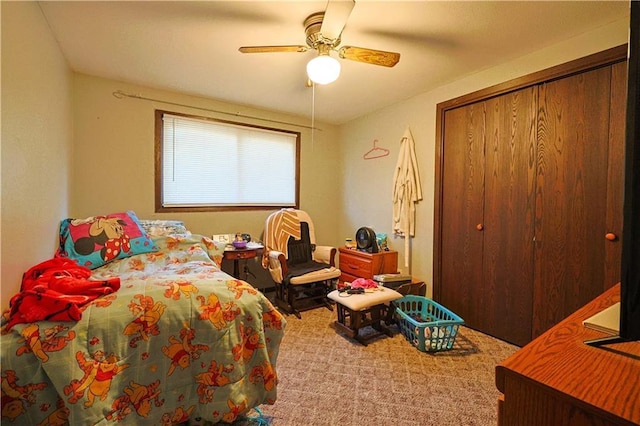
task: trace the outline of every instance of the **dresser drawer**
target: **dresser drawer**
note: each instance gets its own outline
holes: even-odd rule
[[[342,273],[339,279],[342,282],[346,282],[350,283],[360,277],[349,274],[341,270]]]
[[[341,252],[340,258],[340,262],[339,266],[341,271],[345,273],[359,277],[368,278],[372,278],[372,260],[370,259],[359,258],[354,256],[344,255]]]

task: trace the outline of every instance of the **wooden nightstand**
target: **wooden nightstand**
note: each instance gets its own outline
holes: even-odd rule
[[[345,282],[351,282],[357,278],[367,278],[372,279],[375,274],[397,273],[398,255],[397,251],[384,251],[377,253],[370,253],[341,247],[339,250],[339,267],[342,273],[340,277],[340,281]]]
[[[263,249],[262,245],[259,247],[254,247],[242,249],[236,249],[232,248],[226,249],[223,254],[223,258],[229,260],[233,260],[234,264],[234,269],[233,274],[234,278],[240,279],[239,262],[240,260],[244,260],[254,258],[258,256],[258,251]]]

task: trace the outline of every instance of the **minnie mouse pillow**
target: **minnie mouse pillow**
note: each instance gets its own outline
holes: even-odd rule
[[[69,218],[62,221],[60,227],[60,246],[56,256],[74,259],[77,263],[90,269],[95,269],[117,259],[123,259],[134,255],[157,251],[159,249],[142,228],[138,219],[133,210],[121,213],[116,213],[103,216],[95,216],[84,219],[73,219]]]

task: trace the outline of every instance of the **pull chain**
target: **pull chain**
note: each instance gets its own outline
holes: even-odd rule
[[[312,153],[314,149],[315,122],[315,87],[316,87],[315,83],[312,83],[312,112],[311,129],[311,133]]]

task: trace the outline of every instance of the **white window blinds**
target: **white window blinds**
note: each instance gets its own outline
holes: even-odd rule
[[[162,151],[162,207],[239,206],[296,206],[297,133],[293,133],[205,120],[163,113]]]

